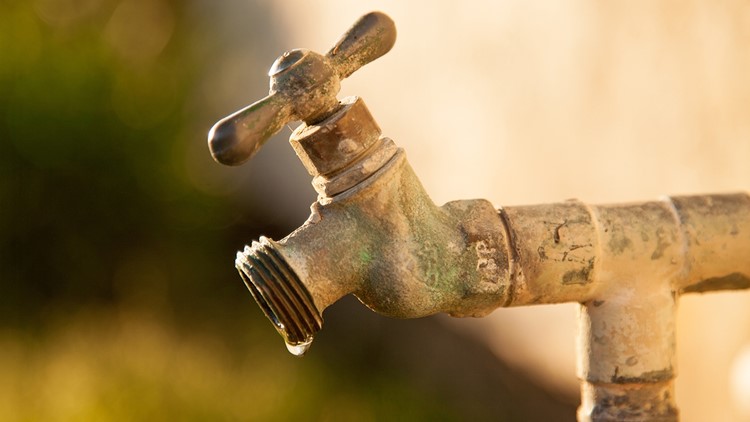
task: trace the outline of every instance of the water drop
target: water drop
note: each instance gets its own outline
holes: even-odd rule
[[[286,343],[286,346],[289,352],[296,356],[303,356],[309,348],[312,342],[312,338],[310,340],[303,343],[297,344],[292,344]]]

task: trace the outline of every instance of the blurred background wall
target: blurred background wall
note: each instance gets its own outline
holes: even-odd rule
[[[501,205],[549,202],[574,197],[593,203],[654,199],[660,195],[750,190],[750,6],[743,2],[611,2],[472,1],[457,3],[328,0],[312,4],[300,1],[35,0],[0,2],[0,355],[0,420],[113,420],[169,417],[181,420],[328,420],[439,419],[572,420],[578,392],[574,371],[575,304],[499,310],[486,318],[466,321],[442,317],[396,322],[373,314],[351,299],[325,313],[326,325],[307,357],[293,360],[256,307],[232,267],[234,251],[261,234],[279,239],[302,223],[315,196],[304,170],[285,141],[292,129],[285,129],[246,166],[226,169],[211,161],[204,136],[215,120],[267,94],[266,70],[281,52],[298,46],[324,52],[359,15],[376,8],[395,19],[400,35],[392,52],[354,74],[343,86],[342,95],[361,95],[387,135],[406,150],[412,165],[436,203],[481,196]],[[678,318],[678,401],[685,421],[750,420],[750,292],[683,297]]]

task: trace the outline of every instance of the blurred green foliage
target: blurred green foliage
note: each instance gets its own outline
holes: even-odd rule
[[[2,278],[2,322],[29,323],[48,306],[122,301],[142,290],[164,303],[179,303],[216,287],[211,276],[217,265],[227,263],[217,227],[225,226],[227,203],[194,190],[184,174],[184,152],[188,145],[184,136],[190,116],[185,114],[185,104],[201,66],[184,42],[189,28],[182,3],[132,1],[46,1],[3,3],[0,19],[0,113],[2,218],[0,260]],[[163,39],[160,45],[151,45],[154,37]]]
[[[69,421],[122,421],[126,420],[231,421],[351,420],[366,421],[391,420],[460,420],[458,412],[449,405],[437,401],[413,385],[409,378],[391,371],[371,374],[372,366],[363,366],[360,373],[341,363],[326,365],[316,360],[299,360],[288,355],[280,342],[272,345],[244,340],[230,347],[215,333],[198,330],[180,331],[158,319],[129,314],[114,315],[110,312],[87,311],[66,319],[66,323],[34,339],[17,332],[13,339],[0,335],[0,370],[4,375],[0,382],[0,420]],[[367,373],[366,381],[356,378]]]

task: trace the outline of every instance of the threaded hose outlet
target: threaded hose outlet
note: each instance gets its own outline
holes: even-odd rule
[[[278,251],[275,244],[271,239],[260,237],[259,241],[254,241],[251,246],[246,246],[244,250],[237,253],[235,264],[245,284],[264,313],[284,339],[290,352],[298,356],[303,355],[311,344],[315,333],[322,328],[322,318],[308,291],[299,278]]]

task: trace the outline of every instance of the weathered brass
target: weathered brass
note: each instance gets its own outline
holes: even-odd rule
[[[393,21],[385,14],[375,12],[362,16],[325,56],[308,50],[298,49],[286,52],[275,61],[270,70],[270,90],[268,96],[238,111],[216,123],[209,133],[209,148],[214,159],[225,165],[238,165],[252,157],[263,144],[289,122],[299,120],[309,123],[315,123],[330,115],[338,105],[337,95],[340,89],[340,82],[362,66],[378,58],[389,51],[395,42],[396,30]]]
[[[581,421],[676,421],[679,415],[674,401],[675,351],[675,310],[679,294],[750,287],[750,197],[746,193],[665,198],[654,202],[596,206],[577,201],[497,209],[485,200],[454,201],[439,207],[432,202],[406,160],[405,153],[382,133],[362,101],[354,96],[335,102],[339,81],[365,63],[385,53],[394,42],[395,29],[385,14],[368,14],[324,57],[300,49],[285,54],[273,65],[271,95],[218,123],[208,136],[213,156],[222,163],[236,164],[248,158],[281,123],[299,117],[306,122],[293,133],[290,142],[310,174],[319,196],[306,223],[278,243],[264,237],[237,255],[236,265],[252,294],[294,353],[302,355],[322,325],[322,311],[343,296],[353,293],[368,307],[387,316],[410,318],[445,312],[455,316],[482,316],[499,307],[572,302],[581,303],[578,371],[582,384],[582,402],[578,416]]]

